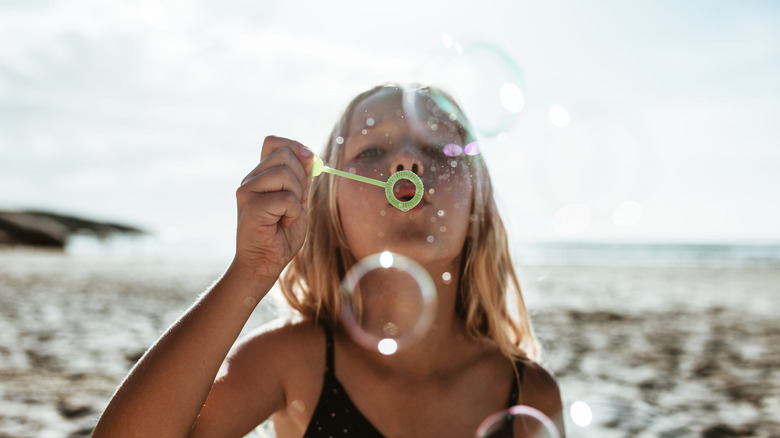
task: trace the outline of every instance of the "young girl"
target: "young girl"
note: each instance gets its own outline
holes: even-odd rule
[[[298,142],[278,137],[265,138],[260,162],[237,189],[238,219],[236,254],[228,270],[145,354],[118,389],[95,429],[95,436],[177,436],[241,437],[271,416],[278,437],[473,437],[480,423],[490,415],[517,404],[532,406],[556,421],[562,433],[561,401],[557,383],[537,362],[539,352],[509,254],[506,233],[493,199],[490,179],[466,119],[452,99],[436,89],[382,85],[359,95],[351,102],[335,128],[322,158],[332,167],[382,181],[401,169],[416,173],[424,183],[424,195],[417,207],[405,212],[390,205],[382,189],[360,182],[327,174],[310,177],[314,154]],[[361,259],[385,251],[406,256],[420,264],[435,282],[437,299],[434,323],[417,342],[389,356],[360,346],[349,336],[340,320],[340,286],[347,271]],[[286,300],[302,317],[279,328],[255,332],[232,347],[253,309],[279,279]],[[394,196],[406,199],[416,191],[404,182],[394,185]],[[372,284],[360,284],[370,294]]]

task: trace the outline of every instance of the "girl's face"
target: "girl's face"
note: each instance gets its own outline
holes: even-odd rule
[[[460,152],[466,147],[457,125],[424,94],[414,93],[411,101],[398,90],[384,89],[370,96],[356,106],[348,125],[347,134],[343,144],[342,170],[384,181],[395,172],[408,169],[422,178],[425,193],[419,204],[410,211],[404,212],[392,206],[388,201],[382,188],[342,178],[337,183],[337,203],[345,235],[351,252],[359,260],[369,255],[387,250],[408,256],[423,264],[443,264],[448,267],[458,260],[468,231],[473,191],[470,170]],[[415,194],[415,186],[409,180],[399,180],[394,187],[394,194],[399,200],[406,201]]]

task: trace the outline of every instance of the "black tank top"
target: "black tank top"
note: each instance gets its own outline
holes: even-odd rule
[[[326,343],[326,365],[324,375],[324,382],[321,394],[305,434],[303,438],[332,438],[341,437],[384,438],[382,434],[364,417],[354,404],[335,375],[334,361],[334,349],[333,336],[330,328],[325,325]],[[522,380],[523,362],[517,361],[518,379],[512,379],[512,385],[509,399],[507,403],[507,408],[514,406],[517,402],[519,394],[518,380]]]

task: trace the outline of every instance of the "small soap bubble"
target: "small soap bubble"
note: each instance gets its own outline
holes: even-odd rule
[[[445,216],[445,211],[443,210],[439,210],[437,213],[438,216],[441,217]]]
[[[386,216],[387,213],[386,210],[383,209],[379,211],[380,216]]]
[[[444,272],[442,275],[442,279],[445,283],[449,283],[451,281],[452,277],[451,273],[449,272]]]
[[[366,123],[366,125],[370,127],[375,125],[375,120],[372,118],[367,118]]]
[[[252,297],[246,297],[244,300],[244,306],[249,309],[254,309],[257,304],[257,300]]]
[[[305,404],[302,400],[296,399],[290,403],[289,410],[292,414],[299,415],[303,414],[305,411]]]
[[[367,129],[364,129],[360,132],[364,135],[366,135],[368,133]]]
[[[434,195],[435,194],[435,190],[434,188],[430,188],[428,191],[428,192],[430,195]]]
[[[446,227],[444,226],[440,226],[439,231],[443,233],[446,232]]]
[[[560,433],[552,420],[539,410],[525,405],[516,405],[506,410],[496,413],[485,419],[478,429],[476,435],[477,438],[560,438]]]
[[[335,140],[336,143],[340,145],[344,143],[344,138],[340,136],[337,136]]]
[[[428,237],[427,235],[427,240],[429,243],[433,243],[435,239],[433,235],[429,235]]]
[[[398,350],[414,343],[430,328],[434,318],[436,302],[436,290],[432,280],[425,269],[409,258],[387,251],[364,258],[354,265],[347,273],[341,285],[342,304],[340,317],[347,331],[356,343],[368,349],[387,355],[393,354]]]

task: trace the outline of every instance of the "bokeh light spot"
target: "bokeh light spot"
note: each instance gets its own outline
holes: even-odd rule
[[[500,101],[506,110],[512,113],[518,113],[524,108],[524,97],[522,92],[518,86],[512,83],[506,83],[500,87],[499,93]]]
[[[555,126],[559,128],[563,128],[567,127],[570,123],[570,116],[568,111],[563,107],[559,105],[553,105],[549,111],[549,116],[551,121]]]
[[[381,266],[384,268],[388,268],[392,266],[393,264],[394,258],[392,253],[388,251],[383,251],[380,255],[379,261]]]
[[[445,145],[442,151],[446,156],[451,157],[456,157],[462,154],[463,153],[463,149],[460,145],[454,144],[448,144],[446,145]]]
[[[377,348],[380,353],[384,355],[392,355],[397,351],[398,347],[398,342],[391,338],[385,338],[381,340],[377,343]]]
[[[445,47],[449,49],[450,48],[452,47],[453,43],[452,39],[450,34],[446,33],[445,32],[442,36],[442,41]]]
[[[590,425],[592,421],[593,417],[592,412],[590,407],[587,403],[580,401],[575,401],[570,408],[570,415],[574,423],[578,426],[582,427],[586,427]]]
[[[617,206],[613,212],[612,220],[615,225],[622,228],[630,227],[638,223],[642,216],[643,212],[641,204],[635,201],[628,201]]]
[[[476,142],[471,142],[466,145],[464,149],[465,154],[471,156],[477,155],[480,153],[479,144]]]

